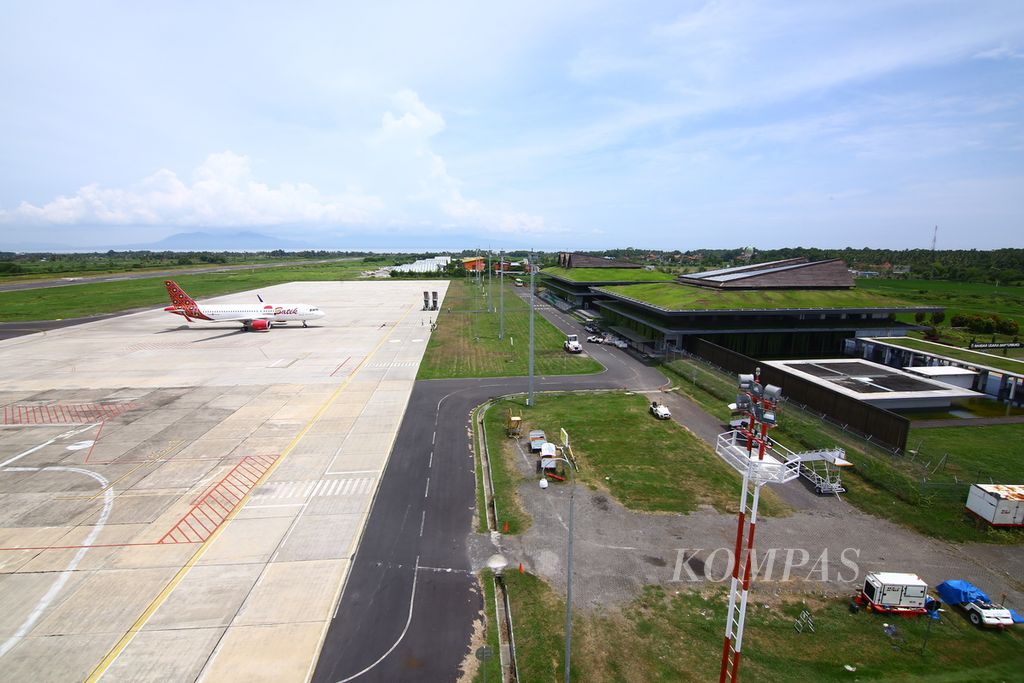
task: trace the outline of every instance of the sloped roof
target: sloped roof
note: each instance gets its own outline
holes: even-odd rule
[[[640,268],[642,265],[619,260],[576,253],[560,253],[558,266],[565,268]]]
[[[679,276],[679,283],[703,287],[725,289],[756,289],[771,288],[775,289],[798,288],[851,288],[855,283],[845,264],[839,259],[810,262],[803,258],[793,258],[707,271]]]

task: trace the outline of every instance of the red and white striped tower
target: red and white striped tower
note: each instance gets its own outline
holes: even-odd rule
[[[732,566],[731,586],[727,614],[727,621],[722,656],[719,683],[737,682],[740,660],[746,608],[751,577],[752,561],[760,488],[766,482],[759,474],[757,469],[771,445],[767,435],[769,429],[775,426],[774,416],[779,391],[770,392],[768,397],[760,381],[760,368],[756,368],[755,375],[740,376],[740,389],[747,398],[743,403],[747,409],[746,427],[744,431],[748,463],[743,473],[743,477]],[[757,451],[756,460],[753,451],[756,445]]]

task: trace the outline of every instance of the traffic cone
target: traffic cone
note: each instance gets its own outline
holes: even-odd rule
[[[503,533],[509,533],[509,522],[505,521],[503,525]]]
[[[524,572],[524,568],[522,563],[519,563],[519,565],[518,569],[520,574],[523,574]]]

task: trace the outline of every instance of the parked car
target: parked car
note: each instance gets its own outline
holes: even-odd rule
[[[987,594],[969,582],[961,580],[948,580],[939,584],[936,589],[942,599],[948,604],[953,604],[964,610],[972,624],[979,627],[1000,628],[1005,628],[1014,624],[1010,611],[1003,606],[993,603]]]
[[[592,334],[597,334],[600,330],[594,323],[589,323],[584,326],[584,330]]]
[[[652,415],[659,419],[671,419],[671,414],[668,408],[664,404],[660,404],[656,401],[652,401],[649,410]]]

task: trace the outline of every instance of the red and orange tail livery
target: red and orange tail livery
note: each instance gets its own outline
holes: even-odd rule
[[[173,304],[177,306],[186,307],[196,307],[196,302],[184,292],[178,284],[172,280],[166,280],[165,286]]]

